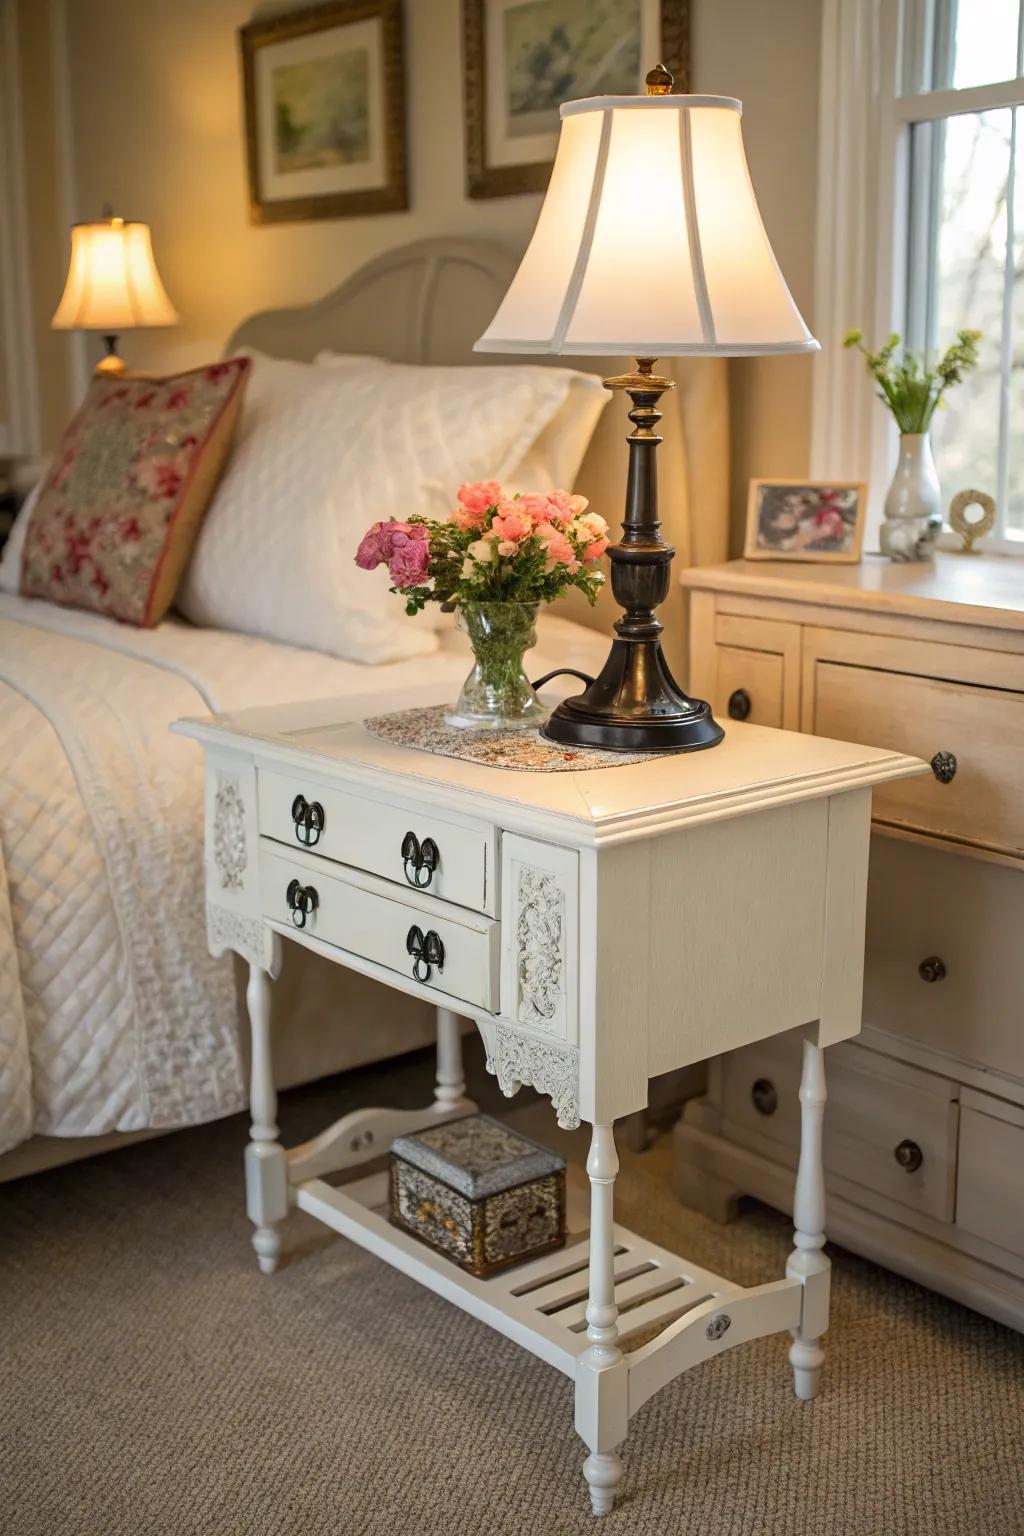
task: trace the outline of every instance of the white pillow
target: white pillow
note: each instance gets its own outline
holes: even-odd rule
[[[436,650],[437,637],[425,615],[407,618],[400,598],[389,593],[386,569],[364,572],[353,564],[358,543],[371,523],[392,517],[445,515],[461,482],[494,477],[504,483],[565,404],[573,376],[569,370],[539,366],[421,369],[374,360],[360,367],[318,368],[256,356],[234,449],[205,519],[177,600],[177,607],[196,624],[244,631],[374,665]]]
[[[507,488],[527,492],[540,492],[560,488],[571,491],[600,414],[610,398],[597,375],[576,370],[559,369],[569,380],[563,403],[507,476]],[[365,360],[355,355],[321,351],[314,360],[320,367],[349,368]],[[413,367],[425,382],[433,376],[450,376],[464,370],[449,367],[400,364],[385,364],[392,369]]]
[[[42,485],[46,477],[45,472],[30,492],[17,514],[0,556],[0,591],[17,594],[20,588],[22,554],[29,520],[39,496]]]

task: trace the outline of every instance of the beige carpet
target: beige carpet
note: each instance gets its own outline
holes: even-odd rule
[[[244,1121],[234,1118],[0,1188],[0,1532],[7,1536],[476,1536],[626,1536],[1016,1536],[1024,1531],[1024,1342],[1017,1334],[838,1250],[826,1386],[814,1405],[794,1400],[782,1337],[741,1346],[672,1384],[633,1419],[619,1508],[597,1528],[580,1472],[584,1452],[572,1429],[572,1387],[562,1376],[340,1238],[299,1216],[287,1228],[288,1263],[271,1279],[259,1275],[249,1245],[240,1184]],[[789,1244],[788,1222],[756,1204],[725,1230],[679,1208],[668,1189],[669,1142],[665,1139],[640,1158],[621,1150],[618,1214],[626,1224],[745,1284],[779,1277]],[[430,1077],[422,1054],[385,1075],[376,1068],[287,1096],[281,1115],[287,1141],[300,1140],[355,1102],[418,1102]],[[540,1106],[497,1100],[474,1051],[474,1089],[525,1128],[538,1127],[580,1162],[586,1135],[562,1136]]]

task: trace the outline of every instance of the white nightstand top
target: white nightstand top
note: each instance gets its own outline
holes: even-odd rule
[[[727,819],[759,809],[811,799],[920,773],[927,766],[916,758],[885,750],[728,721],[724,743],[709,750],[665,756],[647,763],[585,771],[542,773],[490,767],[390,744],[368,734],[360,721],[382,711],[379,698],[365,696],[270,707],[180,721],[173,729],[202,742],[244,748],[247,743],[260,746],[260,758],[309,772],[314,760],[326,779],[338,778],[372,791],[414,786],[425,802],[498,818],[508,829],[551,836],[578,846],[603,846],[702,822]],[[392,710],[445,702],[427,689],[387,701]]]

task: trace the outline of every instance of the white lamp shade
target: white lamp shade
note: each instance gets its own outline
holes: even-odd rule
[[[531,242],[500,308],[476,347],[478,351],[638,356],[767,354],[818,350],[781,275],[763,227],[746,164],[738,101],[722,97],[662,95],[638,97],[602,97],[563,104],[560,139],[551,179]]]
[[[95,223],[76,224],[72,227],[70,264],[64,292],[51,322],[52,328],[92,330],[112,334],[135,328],[176,324],[179,320],[162,284],[152,252],[150,230],[147,224],[113,218]]]

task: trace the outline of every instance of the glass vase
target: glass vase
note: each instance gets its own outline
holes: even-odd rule
[[[505,730],[523,729],[541,724],[547,713],[523,670],[523,655],[535,644],[538,603],[467,602],[459,605],[458,626],[468,635],[474,656],[474,664],[462,688],[458,701],[446,718],[447,724],[463,728]]]

